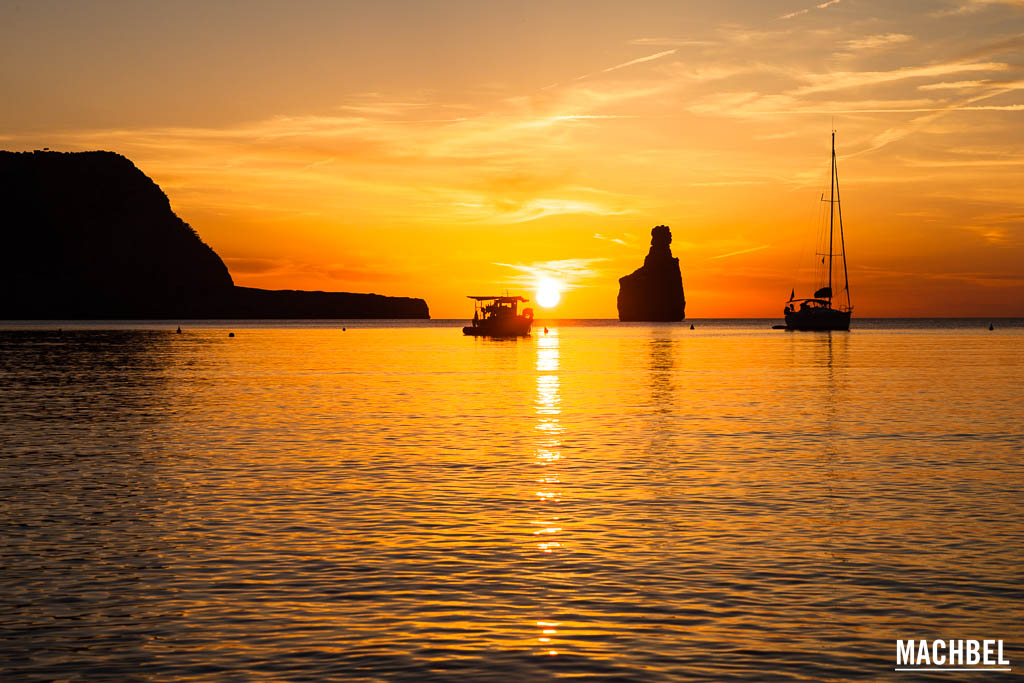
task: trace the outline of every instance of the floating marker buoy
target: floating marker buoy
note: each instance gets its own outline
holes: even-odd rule
[[[993,331],[994,329],[994,325],[991,323],[990,322],[989,331]]]
[[[234,332],[229,332],[229,333],[228,337],[232,338],[236,336],[235,335]]]
[[[182,330],[180,326],[178,326],[176,332],[176,334],[181,334],[182,332]]]
[[[546,327],[544,327],[544,334],[548,334],[549,332],[548,328]]]
[[[347,330],[346,329],[344,326],[342,329],[343,332]]]
[[[693,324],[690,325],[690,330],[694,330],[695,329]]]

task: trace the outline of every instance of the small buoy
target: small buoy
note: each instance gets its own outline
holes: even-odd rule
[[[989,328],[989,331],[993,331],[994,330],[994,326],[991,322]]]
[[[344,326],[342,329],[343,332],[347,330],[346,329]]]
[[[181,334],[182,332],[182,330],[180,326],[178,326],[176,332],[177,334]]]
[[[549,331],[547,327],[544,327],[544,333],[547,334],[549,333]]]
[[[690,328],[690,330],[694,330],[695,329],[693,324],[691,323],[689,330]]]
[[[58,328],[57,333],[62,336],[63,332],[62,328]]]
[[[235,335],[234,332],[229,332],[229,333],[228,337],[232,338],[236,336]]]

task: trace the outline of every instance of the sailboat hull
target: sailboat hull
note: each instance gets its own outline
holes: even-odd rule
[[[788,329],[803,331],[849,331],[851,312],[822,307],[815,307],[803,310],[789,311],[785,313],[786,325]]]

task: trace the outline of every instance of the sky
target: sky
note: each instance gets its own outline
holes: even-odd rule
[[[164,189],[174,210],[223,257],[237,285],[425,297],[435,319],[472,315],[468,294],[532,293],[539,279],[560,283],[562,301],[542,317],[615,317],[618,279],[643,264],[654,225],[670,225],[686,293],[688,317],[779,317],[791,290],[809,297],[829,188],[830,134],[834,131],[854,316],[1024,316],[1024,0],[705,2],[301,2],[4,2],[0,14],[0,149],[112,150],[125,155]]]

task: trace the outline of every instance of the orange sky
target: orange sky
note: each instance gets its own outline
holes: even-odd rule
[[[654,224],[671,225],[691,317],[778,317],[792,286],[806,295],[823,189],[828,194],[829,132],[835,126],[855,316],[1024,316],[1024,0],[876,3],[863,0],[787,2],[482,3],[472,2],[175,3],[144,7],[132,2],[3,5],[0,16],[0,148],[109,149],[126,155],[162,186],[175,210],[225,259],[238,285],[423,296],[435,317],[465,317],[471,309],[463,295],[529,290],[540,276],[564,282],[563,302],[546,316],[614,317],[618,278],[641,265]]]

